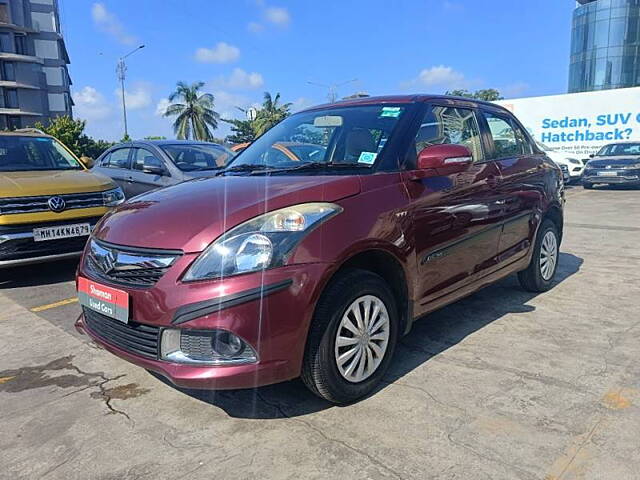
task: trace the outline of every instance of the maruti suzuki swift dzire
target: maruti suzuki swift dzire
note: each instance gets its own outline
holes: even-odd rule
[[[290,116],[254,142],[214,178],[200,179],[137,196],[107,215],[93,230],[79,267],[77,285],[83,312],[75,325],[99,344],[119,357],[164,376],[177,386],[206,389],[252,388],[300,377],[314,393],[334,403],[349,403],[370,393],[387,370],[399,337],[409,333],[414,320],[517,271],[522,287],[537,293],[552,287],[562,238],[564,194],[561,171],[539,148],[511,112],[493,104],[459,98],[421,95],[357,99],[313,108]]]

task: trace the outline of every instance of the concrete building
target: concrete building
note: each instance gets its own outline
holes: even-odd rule
[[[573,16],[569,86],[570,93],[609,89],[632,87],[640,85],[640,0],[578,0]]]
[[[71,115],[73,103],[70,94],[70,79],[67,68],[69,59],[61,32],[57,0],[0,0],[0,129],[29,127],[38,121],[45,122],[52,117],[64,115]]]

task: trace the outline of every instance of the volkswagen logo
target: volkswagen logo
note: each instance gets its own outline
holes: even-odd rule
[[[56,212],[61,212],[66,208],[66,204],[64,199],[62,197],[58,196],[53,196],[55,197],[50,197],[48,200],[48,206],[51,211]]]

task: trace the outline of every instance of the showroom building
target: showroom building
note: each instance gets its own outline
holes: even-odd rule
[[[598,90],[631,87],[640,85],[640,0],[578,0],[573,16],[569,86],[570,93]]]

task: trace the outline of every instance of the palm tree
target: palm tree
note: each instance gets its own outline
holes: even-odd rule
[[[191,86],[182,81],[177,83],[176,89],[169,97],[170,104],[167,108],[164,114],[165,117],[176,117],[173,123],[173,129],[178,139],[188,139],[192,138],[202,141],[209,141],[213,138],[212,131],[216,129],[218,125],[219,115],[214,109],[214,96],[208,93],[200,93],[200,89],[204,86],[204,82],[195,82]]]
[[[279,104],[280,98],[280,93],[277,93],[274,98],[269,92],[264,92],[264,99],[261,110],[258,110],[254,124],[255,134],[259,136],[290,115],[290,111],[291,103]]]

